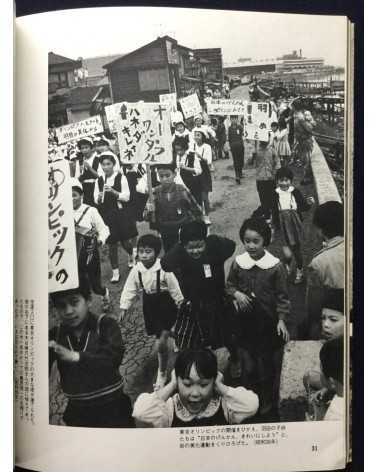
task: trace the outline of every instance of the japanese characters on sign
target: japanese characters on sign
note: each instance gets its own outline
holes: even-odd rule
[[[265,102],[246,102],[245,105],[244,119],[245,131],[245,138],[248,139],[260,141],[269,141],[269,130],[270,126],[269,115],[269,104]]]
[[[169,94],[163,94],[159,95],[159,99],[160,103],[168,107],[169,107],[171,112],[177,112],[177,94],[175,93],[171,93]]]
[[[180,99],[180,104],[185,118],[189,118],[199,114],[202,112],[202,108],[199,101],[198,97],[196,93],[187,96]]]
[[[48,259],[48,272],[49,292],[54,292],[76,288],[78,285],[78,275],[76,246],[72,200],[72,193],[70,179],[69,164],[67,160],[62,159],[49,163],[48,174],[49,191],[48,196],[48,226],[49,236]]]
[[[211,98],[207,100],[207,113],[210,115],[220,115],[224,116],[231,115],[245,115],[245,101],[241,100],[233,99],[213,99]]]
[[[160,103],[142,103],[144,102],[132,103],[125,102],[117,104],[114,116],[114,123],[118,138],[118,142],[120,153],[120,159],[123,164],[134,163],[144,163],[148,164],[169,163],[172,161],[172,153],[170,119],[170,108]]]
[[[58,128],[56,128],[56,135],[58,139],[58,143],[62,144],[88,136],[104,132],[101,116],[97,115],[78,122],[69,124]]]

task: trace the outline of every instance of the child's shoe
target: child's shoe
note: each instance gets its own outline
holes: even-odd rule
[[[115,284],[119,282],[120,278],[119,269],[113,269],[113,274],[110,282],[113,284]]]
[[[294,284],[299,284],[303,282],[304,275],[303,273],[303,269],[297,269],[296,276],[294,282]]]
[[[156,381],[154,385],[154,391],[157,391],[164,387],[167,381],[167,373],[165,370],[164,372],[159,369],[158,372]]]

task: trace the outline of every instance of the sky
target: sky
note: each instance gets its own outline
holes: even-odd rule
[[[168,35],[178,40],[180,44],[192,48],[222,47],[224,63],[236,62],[241,57],[256,60],[276,58],[286,53],[301,49],[304,57],[323,57],[326,64],[340,66],[345,65],[346,43],[346,17],[262,13],[174,8],[125,7],[123,8],[100,8],[68,10],[17,18],[16,23],[28,29],[48,50],[73,59],[115,54],[126,54],[161,36]]]

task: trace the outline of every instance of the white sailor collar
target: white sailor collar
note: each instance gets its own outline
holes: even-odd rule
[[[151,272],[156,272],[161,269],[160,259],[158,258],[157,258],[154,264],[150,268],[146,268],[142,262],[138,261],[135,267],[136,267],[137,271],[142,273]]]
[[[279,187],[278,187],[275,189],[276,193],[281,194],[283,194],[292,193],[294,189],[294,186],[289,186],[289,188],[285,191],[283,190]]]
[[[261,269],[269,269],[277,265],[281,261],[266,250],[264,256],[260,259],[256,261],[246,252],[240,255],[236,256],[235,260],[238,265],[243,269],[248,270],[252,269],[255,265]]]
[[[210,401],[205,410],[196,415],[189,412],[182,402],[177,392],[172,398],[173,402],[174,411],[176,415],[180,420],[185,421],[190,421],[197,417],[197,419],[204,418],[208,418],[213,416],[218,410],[220,406],[221,402],[221,397],[213,397]]]

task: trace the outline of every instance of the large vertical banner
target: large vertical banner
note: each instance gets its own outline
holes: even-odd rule
[[[48,169],[48,182],[49,186],[48,201],[48,229],[49,233],[48,260],[48,276],[49,292],[56,292],[75,288],[79,286],[75,233],[72,200],[72,192],[70,180],[69,163],[64,158],[50,163]]]
[[[121,161],[123,164],[136,163],[156,164],[159,163],[168,163],[172,162],[172,143],[170,123],[170,108],[160,103],[142,103],[144,102],[133,103],[123,102],[116,105],[113,117],[114,126],[117,133]]]
[[[269,129],[270,125],[269,114],[269,104],[265,102],[245,102],[245,108],[244,117],[245,135],[246,139],[250,139],[258,141],[269,141]]]

